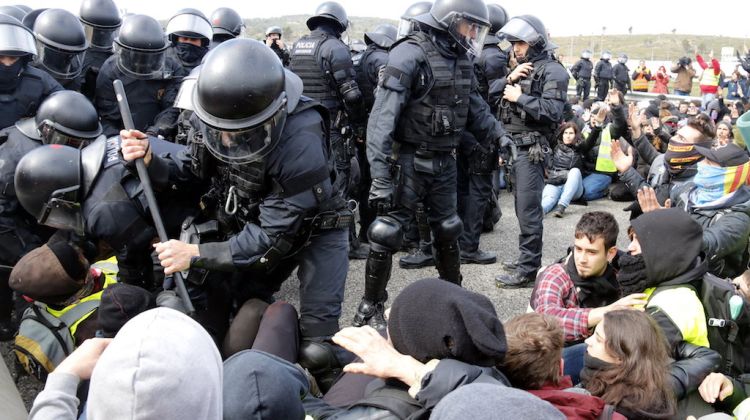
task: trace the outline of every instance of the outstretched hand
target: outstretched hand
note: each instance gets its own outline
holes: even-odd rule
[[[637,199],[643,213],[647,213],[653,211],[666,209],[671,207],[671,199],[666,199],[663,207],[660,205],[657,199],[656,194],[654,189],[650,187],[645,187],[638,190],[637,195]]]
[[[632,154],[626,154],[621,145],[619,140],[613,140],[611,143],[611,157],[614,163],[616,168],[620,174],[625,172],[632,167],[634,160]]]

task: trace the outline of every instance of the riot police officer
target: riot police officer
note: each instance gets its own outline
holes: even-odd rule
[[[89,45],[82,25],[78,18],[68,11],[61,9],[49,9],[39,14],[35,22],[33,30],[37,41],[37,48],[38,54],[34,61],[34,66],[47,72],[65,88],[69,90],[80,90],[80,82],[79,78],[83,65],[83,55]]]
[[[13,17],[19,21],[23,21],[24,16],[29,12],[22,9],[17,6],[11,5],[0,6],[0,14],[2,14]]]
[[[52,94],[42,103],[35,117],[20,120],[14,125],[0,131],[0,175],[0,264],[7,267],[14,265],[23,255],[44,243],[49,237],[51,233],[50,229],[37,224],[35,219],[20,206],[14,189],[14,174],[19,161],[30,151],[44,144],[65,144],[81,148],[101,134],[101,129],[96,112],[92,104],[81,94],[71,91],[60,91]],[[14,330],[9,323],[12,307],[11,292],[8,286],[9,271],[0,268],[0,340],[8,339]]]
[[[0,129],[10,126],[20,119],[33,116],[36,112],[39,105],[47,96],[56,91],[63,90],[62,86],[47,73],[29,65],[31,58],[37,54],[33,33],[20,22],[13,17],[0,14]]]
[[[597,91],[597,99],[600,101],[604,101],[608,94],[610,88],[612,84],[612,80],[614,76],[612,65],[610,62],[611,56],[611,52],[605,50],[602,54],[600,60],[595,67],[593,74]]]
[[[327,341],[337,331],[348,265],[347,228],[353,217],[332,183],[328,162],[326,109],[302,95],[302,82],[297,76],[285,70],[275,55],[260,42],[247,39],[225,41],[209,55],[202,66],[195,89],[193,106],[201,125],[201,136],[191,139],[191,155],[181,155],[184,164],[174,168],[181,183],[191,185],[198,176],[207,177],[212,187],[201,199],[202,217],[218,221],[223,237],[217,242],[190,244],[174,240],[155,246],[166,274],[191,268],[206,269],[232,278],[232,292],[239,304],[252,297],[269,300],[296,268],[300,279],[300,323],[302,339],[301,363],[314,373],[329,367],[333,356]],[[139,133],[133,131],[123,142],[123,154],[126,160],[143,156],[148,146]],[[150,169],[163,164],[163,159],[151,157]],[[236,72],[243,65],[246,71]],[[257,78],[263,72],[267,77]]]
[[[415,21],[413,18],[428,12],[432,6],[432,2],[428,1],[419,1],[409,6],[400,18],[397,36],[398,39],[401,39],[412,33],[413,31],[418,30],[420,26],[419,22]]]
[[[190,8],[186,8],[178,11],[167,23],[166,32],[171,45],[167,52],[167,56],[172,58],[176,61],[188,72],[200,64],[202,59],[208,51],[210,42],[213,36],[213,30],[211,24],[206,16],[201,12],[195,9]]]
[[[240,15],[233,9],[225,7],[222,7],[215,10],[211,15],[211,19],[210,20],[213,32],[213,36],[211,42],[211,48],[216,46],[225,41],[239,37],[243,34],[245,27],[244,21]]]
[[[576,94],[580,99],[585,101],[589,98],[590,92],[592,71],[593,69],[593,64],[590,59],[592,55],[591,50],[584,50],[581,54],[580,59],[575,63],[571,69],[571,73],[576,82]]]
[[[616,87],[624,96],[627,92],[632,90],[631,86],[631,82],[629,69],[626,64],[628,60],[628,55],[622,52],[618,58],[618,62],[612,67],[615,88]]]
[[[282,40],[283,34],[283,30],[280,26],[274,25],[269,27],[265,31],[265,37],[264,41],[267,46],[272,49],[282,62],[285,67],[289,66],[291,58],[288,49]]]
[[[483,228],[485,212],[491,200],[497,200],[493,195],[492,175],[497,166],[497,148],[493,143],[486,149],[470,132],[465,131],[462,136],[457,160],[458,176],[458,213],[463,223],[464,229],[459,239],[462,263],[489,264],[496,262],[496,254],[479,249],[480,236]],[[489,87],[491,83],[506,76],[509,56],[498,45],[500,41],[495,34],[507,23],[507,13],[503,7],[493,4],[487,4],[488,15],[491,26],[480,55],[474,59],[474,72],[478,81],[478,92],[489,103]],[[496,114],[496,106],[490,105],[492,112]]]
[[[349,190],[352,178],[356,178],[358,174],[352,174],[352,159],[356,156],[354,144],[355,137],[363,137],[366,114],[361,91],[355,79],[356,75],[348,46],[340,40],[341,35],[350,25],[345,9],[338,3],[330,0],[319,5],[314,15],[305,22],[312,33],[297,40],[292,48],[289,68],[304,81],[304,94],[318,101],[329,110],[332,156],[336,170],[336,189],[348,198],[353,197],[354,191]],[[352,240],[353,251],[359,250],[358,242],[353,235]]]
[[[112,47],[116,33],[121,24],[121,20],[118,9],[113,0],[85,0],[81,3],[79,18],[84,27],[89,46],[84,55],[80,78],[81,92],[93,102],[95,100],[96,80],[102,65],[112,54]]]
[[[519,242],[520,255],[517,261],[505,264],[508,273],[496,276],[496,286],[501,287],[523,287],[533,283],[541,263],[542,251],[543,217],[541,201],[544,184],[544,156],[549,153],[554,131],[563,118],[563,109],[567,99],[568,73],[559,62],[553,59],[550,52],[556,47],[548,38],[546,29],[539,19],[529,14],[511,18],[499,33],[512,43],[515,57],[519,64],[505,79],[494,82],[492,92],[502,92],[501,109],[501,119],[517,150],[512,157],[511,177],[514,185],[515,210],[520,229]]]
[[[101,119],[105,135],[110,136],[118,134],[123,125],[112,82],[119,78],[123,83],[132,108],[133,117],[136,128],[154,135],[160,135],[168,139],[174,139],[179,111],[173,106],[181,78],[186,75],[184,68],[172,59],[164,56],[167,45],[161,25],[154,18],[144,15],[130,15],[125,18],[114,43],[114,55],[105,61],[98,76],[95,103]]]
[[[384,327],[383,306],[386,299],[386,286],[391,274],[392,254],[399,250],[402,237],[401,225],[415,211],[419,202],[424,204],[434,239],[435,261],[440,278],[461,285],[460,260],[458,239],[462,231],[462,224],[456,209],[456,165],[454,154],[463,130],[469,130],[487,147],[505,134],[502,127],[492,116],[488,105],[477,92],[472,63],[467,54],[479,55],[489,26],[487,8],[482,0],[436,0],[429,12],[413,18],[430,29],[426,32],[417,31],[396,43],[391,49],[387,66],[383,70],[368,124],[367,151],[373,180],[370,192],[370,205],[378,209],[379,215],[369,228],[370,253],[366,265],[365,293],[355,316],[354,325],[369,324],[379,328]]]

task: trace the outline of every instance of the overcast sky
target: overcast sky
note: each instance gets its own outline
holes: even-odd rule
[[[719,35],[750,38],[750,27],[747,23],[747,18],[750,14],[750,0],[731,0],[719,1],[716,9],[701,7],[699,2],[685,2],[673,0],[641,2],[622,0],[618,2],[599,0],[566,1],[546,0],[513,0],[496,3],[505,7],[510,15],[529,14],[537,15],[546,25],[549,32],[554,36],[601,34],[604,25],[608,34],[626,34],[631,25],[635,34],[669,33],[673,28],[680,34]],[[133,13],[144,13],[160,19],[166,19],[179,9],[185,7],[197,8],[208,15],[217,7],[232,7],[246,18],[279,16],[295,14],[312,14],[321,0],[186,0],[182,1],[166,0],[116,0],[117,6]],[[365,16],[397,19],[413,0],[339,0],[350,16]],[[80,0],[27,0],[22,2],[32,8],[51,7],[61,7],[77,13]],[[20,0],[0,0],[0,4],[18,4]],[[708,14],[705,10],[714,10],[714,15]]]

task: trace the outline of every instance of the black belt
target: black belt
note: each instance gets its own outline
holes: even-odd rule
[[[312,231],[314,232],[333,229],[348,228],[354,221],[354,214],[347,208],[339,210],[320,213],[311,218],[309,223]]]

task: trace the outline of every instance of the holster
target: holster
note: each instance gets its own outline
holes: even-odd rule
[[[210,220],[200,224],[195,224],[195,216],[188,216],[183,223],[181,228],[180,241],[190,244],[200,244],[202,238],[211,235],[217,235],[219,232],[219,226],[217,220]],[[208,270],[202,268],[192,267],[183,272],[183,278],[190,283],[197,285],[202,285],[205,281],[208,274]]]

